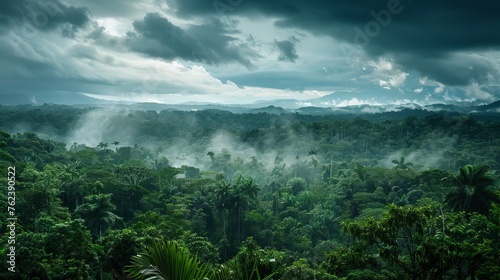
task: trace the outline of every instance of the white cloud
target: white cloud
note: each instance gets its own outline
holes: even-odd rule
[[[360,106],[358,105],[382,105],[381,103],[377,102],[374,98],[370,99],[366,99],[364,100],[356,98],[353,98],[349,100],[332,100],[329,105],[337,107]]]
[[[434,93],[443,93],[444,89],[445,89],[445,85],[441,83],[428,78],[429,77],[420,77],[419,80],[420,85],[427,86],[435,87],[434,89]]]
[[[442,93],[444,90],[445,86],[443,84],[439,83],[438,88],[437,86],[434,90],[435,93]]]
[[[492,102],[496,100],[496,98],[491,94],[483,90],[477,83],[473,83],[473,84],[464,88],[465,92],[468,97],[482,101],[488,102]]]
[[[128,79],[134,81],[129,88],[125,88],[124,92],[118,92],[114,95],[107,94],[101,97],[97,94],[87,93],[87,95],[108,100],[115,100],[120,99],[124,101],[137,102],[176,103],[191,101],[197,101],[221,103],[239,103],[252,102],[256,100],[283,98],[308,99],[322,96],[328,94],[328,91],[308,90],[298,91],[246,86],[240,87],[228,79],[225,83],[214,77],[202,66],[198,65],[187,66],[179,62],[161,62],[153,60],[144,60],[143,58],[139,64],[134,61],[128,61],[130,71],[124,73],[120,79]]]
[[[375,71],[381,72],[385,72],[392,71],[393,69],[393,64],[389,61],[385,59],[381,58],[377,61],[371,61],[367,63],[375,69]]]
[[[402,86],[410,74],[395,68],[394,64],[388,59],[381,58],[377,61],[369,61],[368,64],[373,70],[373,72],[365,76],[368,80],[369,79],[373,80],[377,84],[385,89],[389,90],[389,89]]]
[[[393,75],[389,80],[389,84],[393,87],[400,87],[404,83],[406,79],[409,74],[404,72],[400,72]]]

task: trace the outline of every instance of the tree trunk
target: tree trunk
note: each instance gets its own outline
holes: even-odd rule
[[[330,158],[330,178],[333,177],[333,155],[331,155]]]
[[[237,245],[238,244],[239,244],[241,240],[241,211],[239,207],[237,210],[238,227]]]

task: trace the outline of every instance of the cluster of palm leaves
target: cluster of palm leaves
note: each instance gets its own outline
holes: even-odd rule
[[[122,219],[112,212],[116,207],[112,204],[111,199],[111,194],[100,194],[96,195],[90,195],[84,198],[85,203],[79,206],[75,211],[75,215],[81,217],[85,219],[88,227],[94,235],[100,238],[104,230]]]
[[[500,203],[500,197],[493,187],[495,180],[488,172],[490,169],[488,165],[472,166],[474,165],[466,165],[460,169],[458,174],[452,178],[449,178],[456,187],[449,192],[446,198],[448,205],[453,209],[457,211],[475,212],[487,215],[493,203]]]
[[[132,279],[141,280],[248,280],[252,279],[259,280],[268,280],[272,275],[265,278],[261,278],[255,264],[249,275],[244,275],[227,265],[222,265],[218,268],[214,269],[205,264],[201,264],[196,256],[192,256],[189,251],[179,246],[176,242],[170,241],[169,242],[159,241],[150,248],[145,253],[132,257],[131,264],[126,267],[126,271]]]

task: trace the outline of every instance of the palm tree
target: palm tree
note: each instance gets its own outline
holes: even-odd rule
[[[210,272],[207,266],[200,264],[196,256],[191,256],[187,250],[178,246],[175,242],[166,242],[161,241],[156,243],[146,252],[132,257],[131,264],[125,267],[127,274],[134,279],[143,280],[143,279],[154,280],[199,280],[206,279],[210,276]]]
[[[311,148],[308,152],[308,156],[313,155],[318,155],[318,153],[316,149],[315,148]]]
[[[90,195],[85,197],[84,200],[85,203],[81,205],[76,208],[74,213],[82,218],[86,221],[88,227],[94,235],[98,234],[100,240],[102,235],[102,230],[108,227],[113,225],[116,221],[122,219],[111,211],[116,208],[111,202],[111,194],[99,194],[97,195]],[[102,279],[102,265],[100,268],[100,279]]]
[[[156,243],[146,252],[132,257],[131,264],[125,267],[125,271],[132,279],[143,280],[203,280],[207,279],[220,280],[246,279],[269,280],[276,273],[273,273],[262,279],[257,267],[257,260],[255,261],[252,269],[244,274],[239,265],[234,262],[229,262],[212,270],[205,264],[201,264],[196,256],[191,256],[188,250],[181,247],[175,242],[166,242],[161,241]]]
[[[96,147],[101,150],[103,150],[107,149],[108,145],[108,143],[104,142],[100,142]]]
[[[254,182],[253,178],[249,177],[238,176],[234,185],[232,185],[231,194],[232,202],[232,211],[234,211],[234,216],[237,222],[237,244],[241,239],[241,222],[243,219],[244,210],[248,210],[250,204],[254,203],[258,193],[259,187]]]
[[[221,225],[221,241],[224,241],[224,245],[227,238],[227,226],[228,214],[230,207],[231,209],[230,203],[231,197],[230,188],[230,184],[223,180],[219,182],[219,183],[214,190],[214,195],[213,199],[214,199],[215,208],[219,215],[219,221]],[[227,254],[227,246],[223,246],[223,257],[226,258]]]
[[[120,143],[120,142],[115,140],[115,141],[112,142],[112,143],[115,147],[115,151],[119,150],[118,149],[118,147],[117,147]]]
[[[491,188],[494,183],[494,179],[487,174],[489,167],[488,165],[482,165],[478,166],[466,165],[460,169],[458,174],[450,179],[457,186],[447,194],[446,199],[447,204],[453,209],[457,211],[476,212],[487,215],[492,203],[500,203],[500,196]]]
[[[242,190],[245,195],[250,199],[256,199],[257,195],[259,191],[260,190],[258,186],[255,182],[253,178],[249,177],[238,176],[236,183]]]
[[[214,158],[215,155],[214,152],[210,151],[208,151],[207,154],[210,158],[213,163],[215,159]]]
[[[413,163],[409,162],[405,162],[405,157],[403,156],[401,156],[400,160],[392,160],[392,163],[396,164],[395,169],[408,170],[409,170],[412,165],[413,167]]]
[[[75,215],[79,216],[85,220],[89,229],[96,235],[98,234],[99,238],[101,237],[102,231],[111,226],[117,221],[121,219],[121,218],[112,212],[116,208],[111,202],[111,194],[99,194],[95,195],[90,195],[85,197],[84,200],[85,203],[79,206],[75,211]]]

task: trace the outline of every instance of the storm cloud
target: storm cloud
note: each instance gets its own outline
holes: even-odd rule
[[[0,25],[6,33],[7,29],[17,27],[24,28],[24,32],[33,33],[39,31],[50,31],[60,27],[63,35],[69,35],[79,28],[88,23],[90,19],[87,11],[85,8],[66,5],[58,1],[22,0],[3,0],[0,4]]]
[[[252,19],[263,17],[276,18],[275,25],[284,29],[297,28],[318,35],[326,35],[353,45],[361,49],[370,56],[375,58],[384,55],[389,55],[406,68],[417,71],[422,74],[452,85],[462,85],[485,81],[498,75],[498,69],[493,65],[486,63],[478,56],[468,56],[465,62],[456,63],[456,52],[465,51],[471,52],[490,49],[500,46],[500,18],[498,14],[500,2],[492,0],[478,2],[466,1],[453,1],[369,0],[351,2],[319,0],[305,1],[268,0],[238,1],[231,1],[237,4],[232,7],[229,2],[223,5],[223,1],[168,0],[180,16],[191,17],[222,15],[242,16]],[[466,71],[469,66],[478,71]],[[454,74],[457,66],[460,73]]]
[[[128,32],[126,41],[132,50],[143,53],[149,56],[162,58],[168,60],[179,58],[190,61],[199,62],[218,65],[222,63],[237,62],[249,68],[254,68],[251,59],[259,57],[259,55],[244,43],[240,42],[230,34],[237,32],[228,29],[219,21],[214,19],[207,23],[202,25],[192,25],[184,29],[177,26],[172,23],[167,19],[155,13],[150,13],[145,16],[143,20],[133,22],[135,32]]]
[[[441,102],[491,102],[500,98],[500,19],[497,15],[500,2],[489,0],[479,3],[460,1],[363,0],[354,2],[317,0],[305,1],[265,0],[146,0],[142,1],[120,0],[3,0],[0,6],[0,94],[34,96],[39,103],[44,103],[43,95],[62,94],[99,98],[111,101],[172,103],[191,102],[245,103],[272,99],[295,99],[301,102],[321,97],[325,105],[340,104],[338,93],[345,92],[344,100],[375,100],[381,104],[411,102],[422,104]]]
[[[274,43],[279,50],[280,54],[278,59],[281,61],[285,61],[294,62],[298,59],[299,56],[297,55],[295,47],[295,42],[298,40],[293,37],[288,40],[283,40],[281,41],[275,40]]]

